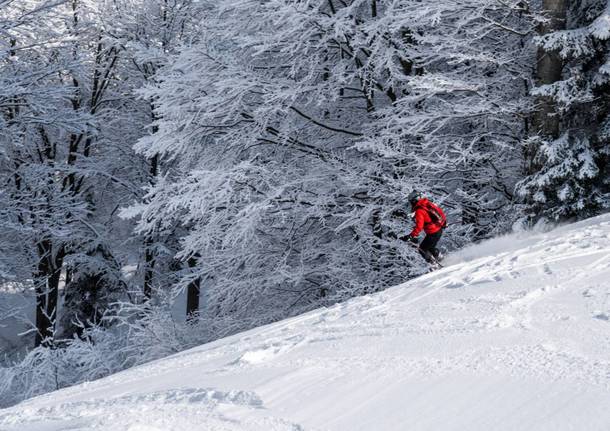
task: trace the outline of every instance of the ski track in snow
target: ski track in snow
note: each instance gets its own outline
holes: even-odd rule
[[[99,430],[394,430],[610,430],[610,228],[610,214],[542,234],[502,238],[471,247],[448,257],[447,267],[388,290],[249,331],[89,383],[38,397],[0,412],[0,431]]]

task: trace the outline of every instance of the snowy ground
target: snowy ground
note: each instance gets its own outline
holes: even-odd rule
[[[168,430],[510,430],[610,430],[610,214],[550,232],[526,237],[506,237],[471,248],[451,257],[447,268],[386,291],[223,339],[101,380],[48,394],[0,411],[0,430],[118,430],[141,431]]]

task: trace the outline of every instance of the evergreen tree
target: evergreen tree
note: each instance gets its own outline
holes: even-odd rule
[[[610,80],[610,74],[606,66],[610,33],[609,11],[605,1],[592,1],[579,2],[549,1],[544,3],[560,8],[546,10],[552,15],[544,17],[553,25],[543,27],[542,34],[535,39],[539,49],[539,59],[545,59],[538,62],[539,85],[531,91],[539,102],[534,117],[532,134],[525,142],[528,165],[526,171],[527,177],[521,181],[518,187],[519,193],[529,202],[532,216],[545,216],[554,220],[589,217],[608,205],[607,163],[608,139],[606,131],[609,111],[607,91]]]

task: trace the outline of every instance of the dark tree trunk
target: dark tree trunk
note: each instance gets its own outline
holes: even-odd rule
[[[377,291],[384,283],[382,270],[384,269],[384,259],[385,255],[382,244],[383,236],[383,228],[381,222],[381,209],[375,209],[372,214],[371,220],[372,240],[372,245],[371,243],[372,251],[371,262],[373,271],[379,273],[376,278],[377,284],[368,286],[365,293],[371,293]],[[376,203],[381,206],[381,201]]]
[[[547,137],[558,138],[560,131],[560,119],[554,101],[548,97],[540,97],[537,102],[538,107],[532,119],[532,125],[535,132]],[[557,51],[547,51],[540,46],[537,53],[537,58],[536,79],[537,85],[549,85],[561,80],[564,61]],[[543,10],[549,21],[543,24],[538,32],[542,35],[566,29],[567,0],[543,0]]]
[[[156,261],[156,258],[154,250],[152,246],[154,242],[154,238],[152,233],[149,233],[144,240],[145,252],[145,257],[144,280],[143,291],[145,299],[146,300],[150,299],[152,294],[152,286],[154,275],[154,269]],[[150,184],[153,185],[156,181],[159,169],[159,155],[155,155],[151,158],[149,171],[150,179]],[[154,112],[155,106],[151,102],[150,106],[151,112],[151,119],[153,122],[157,120],[157,118]],[[153,135],[158,132],[158,126],[154,125],[152,131]]]
[[[54,341],[55,325],[57,314],[58,292],[61,271],[64,255],[63,247],[55,251],[50,240],[43,240],[38,245],[39,260],[36,279],[36,324],[37,332],[35,342],[35,346],[43,345],[48,346],[52,345]]]
[[[152,295],[152,288],[154,271],[155,261],[155,256],[152,247],[153,239],[149,235],[145,240],[145,262],[144,279],[143,292],[146,300],[150,299]]]
[[[200,279],[198,278],[189,283],[187,289],[187,293],[186,314],[187,320],[194,321],[198,320],[198,315],[200,299]],[[194,258],[190,258],[187,263],[191,269],[197,265],[197,260]]]

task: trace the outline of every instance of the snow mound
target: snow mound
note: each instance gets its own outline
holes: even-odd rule
[[[444,269],[381,292],[236,335],[90,383],[48,394],[0,411],[0,431],[101,430],[405,430],[607,430],[610,426],[610,225],[610,214],[543,233],[518,234],[482,243],[450,256]]]

